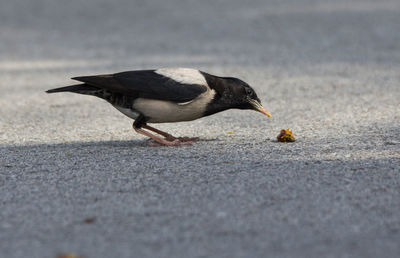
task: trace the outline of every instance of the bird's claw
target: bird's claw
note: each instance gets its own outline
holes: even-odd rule
[[[167,145],[172,146],[179,146],[188,145],[192,145],[193,142],[191,141],[182,141],[182,140],[178,138],[179,139],[175,139],[175,140],[171,142],[170,141],[171,145],[167,144]]]
[[[167,135],[169,136],[165,137],[166,140],[172,142],[176,140],[179,140],[181,142],[194,142],[198,140],[200,138],[198,137],[175,137],[171,135]]]
[[[177,146],[192,145],[193,143],[193,141],[181,141],[180,139],[176,138],[174,140],[170,141],[167,140],[166,142],[162,143],[153,140],[149,140],[147,143],[147,145],[151,147],[168,146]]]
[[[179,137],[178,139],[183,142],[194,142],[199,140],[199,137]]]

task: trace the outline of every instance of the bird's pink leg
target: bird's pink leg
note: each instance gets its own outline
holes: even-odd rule
[[[168,133],[155,128],[150,126],[146,124],[141,127],[152,131],[163,136],[169,141],[173,141],[177,139],[182,142],[191,142],[196,141],[200,138],[196,137],[175,137],[172,135]]]
[[[141,125],[143,126],[141,127],[152,131],[165,137],[166,138],[171,137],[176,138],[174,137],[170,134],[168,133],[155,128],[147,125],[146,123],[145,125]]]
[[[155,142],[161,144],[159,145],[174,146],[190,145],[193,143],[190,141],[180,141],[179,139],[175,139],[171,141],[162,138],[155,135],[140,128],[134,127],[134,130],[138,133],[149,137],[155,141]],[[152,146],[156,146],[157,145],[152,144]]]

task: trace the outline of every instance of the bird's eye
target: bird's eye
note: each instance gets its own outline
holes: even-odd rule
[[[251,89],[249,88],[245,88],[246,93],[247,95],[251,95],[252,93]]]

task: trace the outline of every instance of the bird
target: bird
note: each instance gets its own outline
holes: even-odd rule
[[[177,137],[148,125],[150,123],[168,123],[194,120],[230,109],[255,110],[271,118],[270,113],[262,106],[261,102],[253,88],[245,82],[237,78],[216,76],[193,68],[161,68],[149,70],[137,70],[108,74],[74,77],[70,79],[80,82],[79,84],[46,90],[47,93],[68,92],[95,96],[105,100],[125,115],[133,119],[133,130],[152,139],[148,144],[152,146],[179,146],[192,144],[199,138],[195,137]]]

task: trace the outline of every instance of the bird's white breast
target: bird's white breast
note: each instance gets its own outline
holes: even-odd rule
[[[185,84],[192,84],[207,85],[207,82],[205,78],[200,72],[199,70],[187,68],[160,68],[162,69],[155,70],[155,73],[162,75],[171,79],[177,82]]]
[[[206,109],[207,104],[213,99],[216,93],[213,89],[209,89],[203,93],[192,101],[185,104],[168,101],[150,99],[140,98],[136,99],[133,104],[133,109],[137,110],[142,113],[151,119],[147,122],[154,123],[175,122],[184,121],[189,121],[197,119],[203,116]]]

